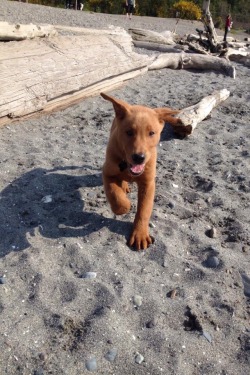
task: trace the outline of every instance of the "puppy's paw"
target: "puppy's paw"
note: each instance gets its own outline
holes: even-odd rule
[[[144,250],[148,248],[153,242],[154,244],[154,238],[149,235],[148,231],[141,231],[143,230],[137,231],[139,230],[134,229],[132,233],[128,242],[129,247],[133,247],[137,250]]]
[[[125,181],[123,181],[122,186],[122,188],[125,194],[130,193],[130,191],[129,184]]]

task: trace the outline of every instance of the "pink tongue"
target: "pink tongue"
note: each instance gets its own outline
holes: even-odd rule
[[[139,164],[141,165],[135,165],[131,166],[131,171],[136,174],[140,173],[144,170],[144,166],[146,165],[143,164]]]

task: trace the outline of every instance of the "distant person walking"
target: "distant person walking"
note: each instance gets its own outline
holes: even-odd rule
[[[66,4],[65,5],[66,9],[72,9],[70,8],[72,7],[71,0],[66,0]]]
[[[226,41],[227,35],[230,30],[232,26],[232,22],[233,24],[231,17],[231,16],[229,13],[226,18],[225,27],[224,41]]]
[[[129,16],[129,19],[131,19],[135,6],[135,0],[126,0],[126,13],[128,18]]]

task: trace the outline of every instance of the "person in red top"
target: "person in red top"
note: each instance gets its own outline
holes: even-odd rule
[[[226,39],[228,32],[229,32],[232,25],[232,21],[231,16],[229,13],[226,18],[225,28],[224,41],[226,41]]]

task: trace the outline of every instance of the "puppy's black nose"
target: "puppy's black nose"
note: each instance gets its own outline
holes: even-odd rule
[[[141,153],[137,154],[133,154],[132,156],[132,159],[135,164],[143,164],[145,160],[145,155]]]

